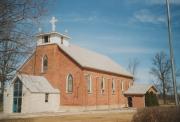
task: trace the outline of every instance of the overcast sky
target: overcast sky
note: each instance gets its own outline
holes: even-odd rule
[[[121,65],[125,68],[127,68],[129,60],[137,57],[140,62],[138,69],[138,82],[150,82],[152,78],[149,74],[150,68],[152,65],[152,59],[155,54],[160,51],[164,51],[169,55],[169,49],[168,44],[166,11],[165,0],[52,0],[48,5],[48,16],[44,18],[41,22],[41,26],[43,29],[43,31],[51,31],[51,26],[49,23],[50,17],[55,16],[58,20],[57,27],[56,31],[63,32],[68,29],[68,35],[72,38],[69,42],[78,45],[82,47],[87,48],[106,55],[110,57]],[[180,67],[180,57],[178,53],[180,52],[180,0],[172,0],[171,4],[172,24],[173,38],[175,58],[177,67]]]

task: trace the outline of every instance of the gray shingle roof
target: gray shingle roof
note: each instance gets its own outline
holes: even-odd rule
[[[130,87],[127,91],[124,92],[125,95],[132,94],[138,94],[143,95],[152,87],[157,91],[155,87],[153,85],[149,84],[145,84],[135,83],[134,85]]]
[[[59,90],[58,89],[54,89],[46,78],[42,76],[35,76],[22,74],[18,74],[15,79],[18,78],[19,78],[25,87],[31,91],[29,92],[40,93],[59,93]]]
[[[131,74],[120,66],[120,65],[115,62],[108,57],[101,54],[97,53],[96,52],[85,49],[71,44],[68,46],[66,46],[59,44],[59,47],[72,58],[81,66],[87,68],[91,68],[103,71],[114,73],[131,77],[133,77],[133,75]]]

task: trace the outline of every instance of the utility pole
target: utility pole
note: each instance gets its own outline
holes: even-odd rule
[[[169,41],[170,55],[171,63],[172,77],[173,82],[174,92],[175,101],[176,107],[178,104],[177,92],[176,81],[176,74],[174,60],[174,55],[173,48],[172,39],[171,24],[171,18],[170,13],[169,0],[166,0],[167,14],[168,29]]]

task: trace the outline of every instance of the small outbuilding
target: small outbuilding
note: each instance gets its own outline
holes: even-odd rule
[[[53,88],[49,82],[45,77],[41,76],[35,76],[22,74],[18,74],[12,81],[10,85],[8,85],[8,89],[7,87],[4,94],[4,112],[7,113],[25,113],[44,112],[54,112],[58,110],[59,109],[60,97],[60,93],[58,89]]]
[[[145,103],[146,103],[145,99],[145,95],[147,92],[152,93],[156,95],[157,95],[157,89],[155,88],[156,87],[150,84],[141,84],[135,83],[137,84],[132,85],[128,90],[124,92],[125,97],[127,97],[128,105],[129,107],[133,107],[138,108],[146,107]]]

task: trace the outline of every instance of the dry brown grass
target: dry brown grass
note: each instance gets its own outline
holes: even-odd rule
[[[167,107],[168,106],[164,107],[151,107],[138,110],[136,114],[133,117],[132,122],[180,122],[180,107],[175,107],[177,106],[171,107]]]
[[[46,117],[42,117],[19,119],[8,119],[0,120],[0,122],[131,122],[132,117],[134,113],[135,112],[121,113],[123,112],[119,112],[115,113],[97,113],[89,114],[73,115],[64,115],[58,116],[54,117],[56,116]]]

